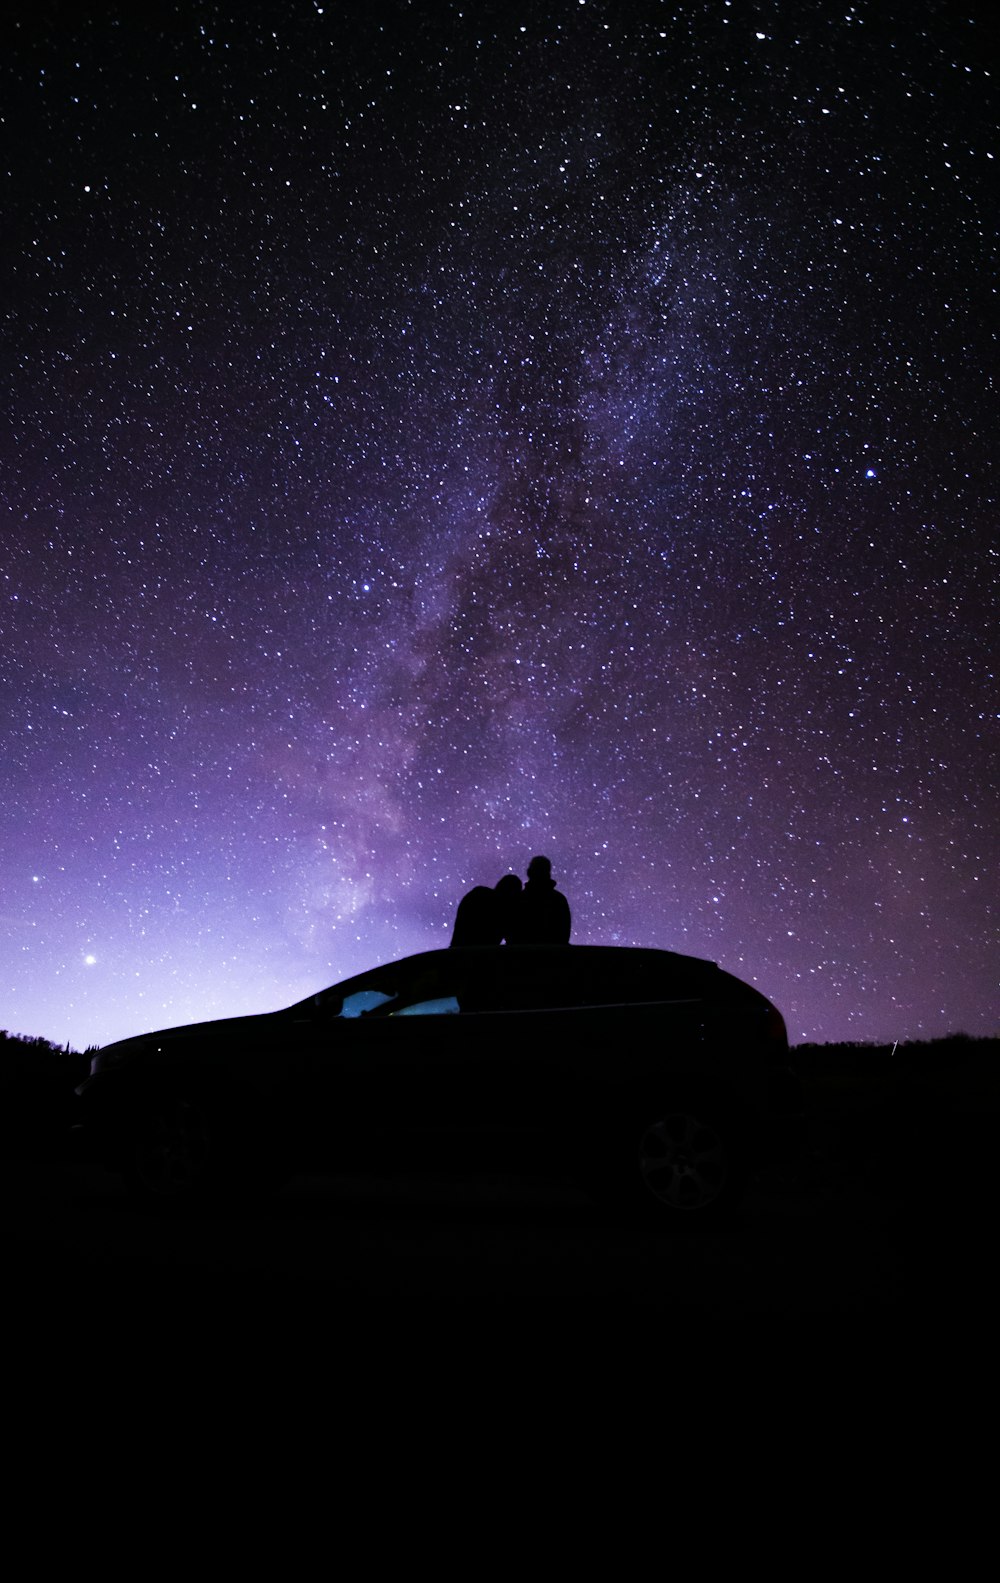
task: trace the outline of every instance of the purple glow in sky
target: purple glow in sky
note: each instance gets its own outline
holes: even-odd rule
[[[376,962],[447,942],[460,895],[544,851],[574,909],[574,941],[655,945],[709,958],[761,987],[784,1011],[793,1041],[998,1033],[997,808],[997,92],[985,12],[916,3],[588,4],[316,6],[277,6],[15,7],[2,24],[3,207],[2,672],[0,1026],[82,1047],[160,1025],[278,1007]]]

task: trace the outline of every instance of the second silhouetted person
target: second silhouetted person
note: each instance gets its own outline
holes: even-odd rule
[[[531,860],[527,870],[528,880],[516,905],[514,925],[507,935],[508,944],[568,944],[571,931],[571,914],[567,899],[556,887],[551,875],[551,862],[547,857],[537,856]]]
[[[522,893],[520,879],[515,875],[509,874],[502,877],[495,887],[476,886],[461,901],[458,907],[451,946],[494,946],[511,939],[512,915],[516,912]]]

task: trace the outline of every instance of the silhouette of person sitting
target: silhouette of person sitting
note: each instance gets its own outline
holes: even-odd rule
[[[476,886],[459,902],[450,946],[498,945],[509,938],[514,914],[522,893],[521,881],[517,875],[507,874],[500,879],[495,887]]]
[[[556,887],[551,875],[551,862],[547,857],[537,856],[531,860],[527,870],[528,880],[517,903],[512,932],[507,933],[508,944],[568,944],[571,932],[571,913],[567,899]]]

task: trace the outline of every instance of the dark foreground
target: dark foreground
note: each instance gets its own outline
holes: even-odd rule
[[[427,1346],[475,1350],[481,1362],[505,1355],[516,1336],[522,1345],[587,1343],[599,1359],[620,1358],[623,1341],[675,1361],[703,1343],[727,1353],[760,1342],[819,1358],[859,1343],[873,1356],[964,1357],[995,1330],[995,1142],[998,1117],[995,1048],[959,1068],[937,1071],[818,1057],[809,1072],[806,1135],[801,1161],[757,1175],[731,1227],[660,1234],[620,1224],[571,1186],[526,1180],[362,1177],[298,1178],[261,1212],[151,1218],[134,1207],[117,1178],[58,1149],[6,1159],[8,1313],[21,1360],[73,1358],[82,1369],[116,1369],[139,1352],[146,1368],[183,1355],[200,1370],[213,1359],[243,1357],[251,1375],[310,1357],[419,1361]]]
[[[620,1224],[569,1184],[478,1177],[457,1182],[431,1176],[400,1181],[360,1177],[298,1178],[263,1211],[151,1218],[136,1209],[116,1178],[91,1165],[55,1162],[20,1165],[8,1185],[8,1204],[14,1218],[13,1287],[26,1309],[55,1305],[60,1312],[116,1325],[124,1313],[155,1323],[157,1311],[182,1306],[196,1311],[230,1300],[272,1307],[329,1304],[341,1313],[456,1306],[622,1304],[656,1313],[673,1324],[743,1325],[761,1319],[798,1323],[886,1318],[903,1310],[913,1295],[913,1255],[923,1248],[921,1282],[958,1289],[954,1231],[922,1203],[905,1202],[902,1193],[871,1186],[855,1161],[832,1161],[794,1169],[753,1184],[731,1227],[662,1235]],[[968,1301],[975,1301],[976,1270],[961,1271]]]
[[[929,1480],[932,1510],[948,1477],[960,1476],[966,1501],[988,1509],[979,1429],[994,1413],[996,1064],[945,1079],[862,1073],[828,1055],[810,1074],[807,1142],[800,1162],[756,1179],[729,1230],[652,1235],[614,1223],[568,1185],[349,1177],[296,1180],[261,1214],[150,1218],[137,1212],[114,1176],[49,1149],[7,1151],[4,1255],[7,1439],[26,1489],[33,1534],[102,1556],[114,1527],[151,1501],[150,1540],[160,1547],[193,1507],[210,1512],[228,1550],[234,1533],[259,1538],[273,1521],[283,1541],[311,1510],[339,1538],[356,1509],[374,1553],[398,1531],[412,1553],[415,1525],[398,1517],[409,1492],[438,1546],[458,1513],[485,1505],[487,1542],[533,1503],[547,1510],[564,1487],[559,1533],[590,1536],[601,1513],[620,1531],[622,1488],[672,1541],[698,1500],[709,1509],[693,1527],[699,1546],[747,1548],[747,1523],[732,1523],[733,1495],[755,1505],[769,1551],[796,1535],[802,1500],[818,1501],[821,1540],[871,1507],[884,1515],[888,1489],[907,1490],[892,1546]],[[78,1522],[66,1518],[67,1490],[82,1501]]]
[[[900,1116],[879,1111],[811,1120],[803,1160],[756,1176],[731,1227],[654,1234],[614,1220],[570,1184],[491,1177],[299,1177],[261,1211],[151,1217],[135,1207],[117,1178],[96,1165],[63,1157],[9,1162],[5,1195],[14,1235],[7,1262],[19,1306],[116,1324],[123,1311],[155,1323],[157,1313],[180,1306],[196,1312],[224,1301],[283,1310],[329,1303],[342,1314],[432,1307],[624,1305],[656,1315],[673,1326],[745,1326],[762,1320],[806,1326],[909,1321],[930,1312],[977,1322],[992,1289],[992,1135],[984,1113]]]

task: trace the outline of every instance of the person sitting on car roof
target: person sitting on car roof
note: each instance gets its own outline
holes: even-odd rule
[[[568,944],[571,932],[571,913],[567,899],[556,887],[551,875],[551,862],[547,857],[534,856],[527,869],[528,880],[517,903],[512,931],[507,934],[507,944]]]
[[[495,887],[475,886],[460,902],[457,910],[451,946],[498,945],[508,939],[514,913],[522,893],[521,881],[517,875],[507,874],[500,879]]]

